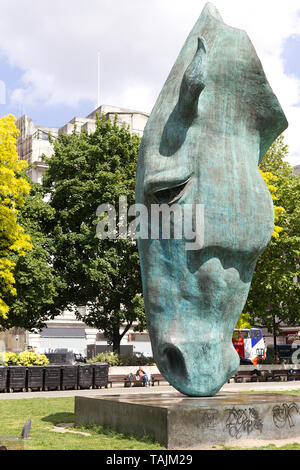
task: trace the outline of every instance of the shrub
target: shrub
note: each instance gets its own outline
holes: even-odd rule
[[[18,359],[18,355],[19,354],[10,352],[0,353],[0,361],[1,365],[17,365]]]
[[[109,366],[118,366],[119,364],[119,356],[116,354],[112,352],[104,352],[99,354],[93,358],[87,361],[89,363],[101,362],[105,362],[109,364]]]
[[[147,357],[142,354],[138,355],[119,355],[115,353],[111,352],[104,352],[99,354],[86,362],[90,363],[101,362],[105,362],[109,364],[109,366],[138,366],[136,365],[146,366],[155,365],[154,359],[151,357]]]
[[[150,366],[155,365],[155,363],[153,357],[147,357],[142,354],[138,354],[140,355],[121,355],[119,358],[119,365],[126,366],[134,366],[138,365],[143,366]]]
[[[43,354],[36,353],[34,352],[25,351],[18,354],[18,365],[30,366],[31,365],[38,365],[40,366],[49,364],[49,361],[47,357]]]
[[[18,365],[27,366],[36,365],[40,365],[40,366],[49,364],[48,358],[43,354],[33,352],[25,351],[20,353],[11,353],[13,352],[0,353],[0,365]]]

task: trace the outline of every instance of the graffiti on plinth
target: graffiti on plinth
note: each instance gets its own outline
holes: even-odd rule
[[[228,431],[230,436],[236,439],[241,438],[245,434],[249,435],[255,430],[262,432],[263,426],[263,422],[258,413],[254,408],[242,409],[232,408],[227,410],[228,412],[228,417],[226,421],[226,428]]]
[[[294,416],[295,414],[299,414],[299,408],[297,404],[293,402],[294,403],[287,404],[289,403],[284,403],[281,405],[274,406],[272,411],[273,413],[273,419],[274,425],[278,428],[288,427],[291,428],[295,426],[294,420]]]
[[[215,409],[207,409],[201,413],[199,421],[199,426],[203,429],[213,429],[215,428],[217,424],[217,420],[219,415],[219,411]]]

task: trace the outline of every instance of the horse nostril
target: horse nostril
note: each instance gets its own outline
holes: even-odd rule
[[[164,349],[163,354],[167,368],[171,374],[177,377],[177,378],[186,379],[188,375],[184,358],[182,354],[178,348],[172,345],[169,345]]]

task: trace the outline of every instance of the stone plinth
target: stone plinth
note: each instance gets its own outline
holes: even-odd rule
[[[187,397],[179,393],[120,395],[85,397],[79,396],[75,398],[75,418],[76,424],[97,424],[112,428],[118,432],[133,434],[138,437],[146,435],[150,436],[169,449],[176,448],[191,448],[203,444],[208,445],[212,444],[231,443],[241,439],[281,439],[300,435],[300,396],[280,394],[258,394],[220,393],[213,397],[203,398]]]

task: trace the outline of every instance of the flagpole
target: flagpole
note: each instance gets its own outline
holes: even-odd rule
[[[97,104],[97,108],[101,107],[100,106],[100,53],[98,50],[98,75],[97,79],[98,91]]]

